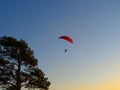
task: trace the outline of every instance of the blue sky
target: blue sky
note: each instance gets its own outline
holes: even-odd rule
[[[120,77],[119,79],[120,73],[120,39],[120,1],[118,0],[33,0],[19,0],[21,1],[13,0],[0,0],[0,36],[6,35],[14,37],[18,39],[24,39],[35,53],[35,57],[39,60],[39,66],[45,73],[51,82],[50,90],[120,90]],[[62,35],[68,35],[74,40],[73,44],[67,42],[63,40],[57,38]],[[64,53],[64,49],[68,49],[68,53]]]

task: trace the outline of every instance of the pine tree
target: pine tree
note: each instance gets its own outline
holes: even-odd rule
[[[27,88],[31,86],[32,89],[33,85],[36,89],[37,88],[44,90],[48,90],[50,85],[50,81],[49,83],[48,78],[46,78],[44,73],[38,67],[38,61],[34,56],[33,50],[32,50],[29,48],[27,43],[23,40],[18,40],[12,37],[8,36],[2,36],[4,37],[0,37],[0,86],[6,90],[21,90],[21,86],[22,88],[23,86]]]

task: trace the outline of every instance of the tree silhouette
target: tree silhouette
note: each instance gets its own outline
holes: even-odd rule
[[[28,44],[23,40],[18,40],[12,37],[8,36],[2,36],[4,37],[0,37],[0,85],[3,89],[8,90],[21,90],[21,86],[22,88],[23,86],[27,88],[29,87],[33,88],[38,88],[44,90],[48,90],[50,85],[50,81],[49,83],[48,78],[46,78],[44,73],[38,67],[38,60],[34,57],[33,52],[28,46]]]

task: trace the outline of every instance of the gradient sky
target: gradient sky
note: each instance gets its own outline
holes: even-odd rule
[[[23,39],[27,42],[29,46],[34,52],[35,57],[39,60],[39,66],[43,71],[49,79],[51,83],[50,90],[120,90],[120,0],[0,0],[0,36],[6,35],[14,37],[18,39]],[[67,35],[73,38],[74,44],[69,43],[63,40],[57,38],[62,35]],[[68,49],[67,53],[64,52],[64,49]],[[27,89],[22,89],[25,90]]]

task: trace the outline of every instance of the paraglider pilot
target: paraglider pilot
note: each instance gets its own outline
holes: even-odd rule
[[[65,54],[67,51],[67,49],[65,49]]]

